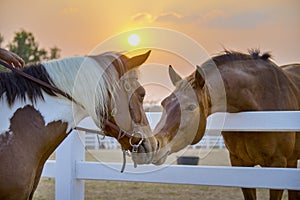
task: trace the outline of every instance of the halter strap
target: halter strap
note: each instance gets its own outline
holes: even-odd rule
[[[0,60],[0,64],[9,69],[13,72],[31,81],[47,88],[61,95],[74,102],[76,102],[70,95],[64,92],[58,88],[38,79],[37,78],[26,73],[21,70],[18,69]]]

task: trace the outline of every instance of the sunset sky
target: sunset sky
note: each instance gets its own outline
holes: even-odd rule
[[[154,0],[150,1],[134,0],[121,1],[113,0],[104,1],[98,0],[1,0],[0,7],[0,34],[4,36],[4,47],[13,37],[15,32],[24,29],[33,33],[40,46],[47,49],[51,47],[56,46],[60,48],[62,57],[67,57],[77,55],[87,55],[98,45],[109,38],[123,32],[145,27],[158,27],[172,30],[182,33],[191,38],[201,45],[209,55],[215,54],[226,48],[245,52],[250,48],[259,48],[263,51],[270,51],[276,63],[283,64],[294,62],[300,62],[300,0],[254,0],[250,1],[242,0]],[[149,42],[154,41],[158,42],[162,40],[159,36],[151,37],[140,34],[140,40]],[[178,67],[178,71],[185,75],[191,72],[191,68],[186,72]],[[119,48],[110,50],[118,51],[123,50],[121,42]],[[187,49],[188,53],[193,49]],[[165,61],[171,64],[173,61]],[[152,56],[155,57],[155,51]]]

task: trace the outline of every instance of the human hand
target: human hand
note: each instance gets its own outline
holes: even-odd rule
[[[16,68],[22,68],[25,64],[25,63],[22,58],[21,58],[16,54],[14,53],[1,48],[0,49],[0,60],[8,64],[12,65]]]

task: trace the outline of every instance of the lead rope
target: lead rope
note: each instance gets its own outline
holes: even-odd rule
[[[132,136],[129,140],[129,142],[132,147],[132,159],[134,164],[134,168],[137,168],[137,163],[136,158],[137,160],[137,154],[139,146],[141,145],[144,139],[142,133],[140,132],[135,132],[130,136]],[[79,128],[78,126],[74,128],[74,130],[83,131],[91,133],[93,133],[97,134],[97,139],[100,147],[100,140],[106,139],[105,138],[106,135],[102,132],[103,131],[91,129],[80,127]],[[122,153],[123,161],[122,166],[120,172],[123,173],[125,169],[126,165],[126,156],[129,156],[130,158],[130,153],[129,155],[128,150],[122,149]],[[135,135],[140,136],[142,136],[139,138],[141,138],[137,145],[132,143],[132,139]],[[100,139],[99,140],[99,135],[104,136]],[[85,147],[86,151],[89,151],[86,149]],[[94,158],[97,160],[95,157]]]
[[[105,139],[106,136],[102,131],[98,130],[91,129],[80,127],[79,128],[78,126],[74,128],[75,130],[89,132],[89,133],[93,133],[97,134],[97,139],[100,147],[101,142],[99,141]],[[120,172],[123,173],[125,169],[126,165],[126,158],[127,150],[122,150],[123,157],[123,161],[122,166]],[[100,140],[99,135],[103,136],[102,137]],[[93,156],[96,160],[98,160],[97,158]],[[85,149],[87,152],[89,151],[85,148]]]
[[[123,156],[123,162],[120,172],[123,173],[125,169],[126,163],[126,156],[127,150],[122,149],[124,150],[122,150]]]
[[[144,139],[142,134],[139,132],[135,132],[131,135],[133,136],[129,139],[129,142],[132,147],[132,151],[131,156],[134,164],[134,168],[137,168],[137,154],[139,146],[141,145]],[[128,151],[123,149],[122,151],[123,153],[123,164],[121,169],[121,173],[123,173],[125,169],[126,163],[126,155],[130,156],[128,152]],[[132,139],[134,136],[135,135],[140,135],[141,137],[140,142],[139,140],[138,144],[134,144],[132,143]]]

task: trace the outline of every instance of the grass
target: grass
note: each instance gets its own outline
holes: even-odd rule
[[[164,184],[152,183],[129,182],[111,181],[95,181],[87,180],[85,183],[85,200],[108,200],[113,199],[130,200],[134,199],[139,200],[170,200],[168,199],[176,200],[180,200],[184,199],[189,200],[216,200],[220,199],[225,200],[238,200],[243,199],[242,193],[239,188],[229,187],[217,187],[193,185]],[[34,200],[54,200],[55,196],[55,183],[54,179],[46,178],[42,178],[34,197]],[[216,165],[214,166],[222,165],[224,166],[229,165],[227,151],[219,150],[212,150],[207,157],[206,152],[203,152],[203,158],[198,162],[202,165]],[[103,150],[99,151],[89,151],[86,155],[86,159],[90,161],[95,161],[94,157],[95,155],[100,159],[96,161],[111,162],[122,161],[121,153],[118,151],[108,151]],[[269,199],[268,189],[258,189],[258,199]],[[185,155],[199,155],[198,150],[194,151],[187,151]],[[287,200],[287,193],[285,190],[283,200]],[[169,159],[175,159],[177,155],[171,155]],[[54,159],[56,155],[52,155],[51,158]]]
[[[216,200],[220,199],[225,200],[235,200],[242,199],[242,193],[239,188],[229,187],[216,187],[206,186],[190,185],[168,184],[147,183],[133,182],[107,181],[85,181],[85,200],[108,200],[112,199],[121,200],[166,200],[170,199],[175,200],[180,200],[184,199],[191,200]],[[34,197],[34,200],[54,200],[55,196],[54,179],[42,178]],[[268,199],[268,190],[264,189],[258,189],[258,199]],[[285,191],[283,199],[287,199],[287,194]]]

